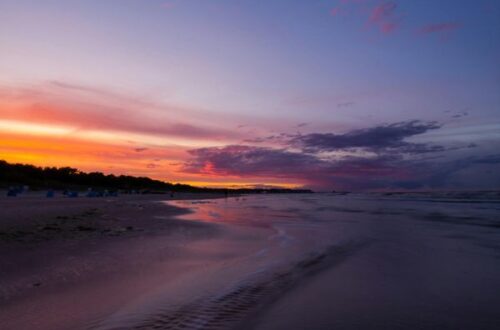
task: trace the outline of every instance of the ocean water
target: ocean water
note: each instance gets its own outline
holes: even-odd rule
[[[206,265],[176,283],[167,285],[127,310],[120,311],[94,328],[107,329],[129,328],[148,329],[448,329],[500,329],[500,194],[493,192],[475,193],[349,194],[254,195],[212,200],[186,201],[168,201],[173,206],[191,209],[191,213],[179,217],[186,221],[200,221],[213,223],[227,235],[186,247]]]

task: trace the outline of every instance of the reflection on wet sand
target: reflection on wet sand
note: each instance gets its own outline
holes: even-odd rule
[[[96,254],[86,257],[89,265],[114,265],[94,278],[84,277],[69,287],[48,287],[29,302],[11,304],[5,318],[9,325],[34,324],[42,319],[38,329],[86,328],[91,329],[343,329],[429,328],[454,329],[459,328],[496,329],[500,323],[495,307],[500,303],[498,277],[500,273],[499,217],[499,199],[479,195],[467,197],[416,195],[404,196],[315,194],[311,195],[248,196],[207,200],[168,201],[144,206],[144,214],[149,214],[149,225],[175,224],[175,231],[146,230],[137,236],[112,244],[113,248],[96,250]],[[43,314],[66,303],[65,313],[70,312],[79,318],[69,318],[63,313],[55,313],[50,323]],[[124,252],[127,260],[112,262],[114,257]],[[67,303],[76,295],[82,299],[82,304]],[[176,212],[176,220],[167,213],[180,208],[189,212]],[[31,309],[30,320],[20,314]],[[89,305],[88,314],[80,312],[84,305]],[[110,300],[115,295],[121,299]],[[43,309],[41,303],[51,308]]]

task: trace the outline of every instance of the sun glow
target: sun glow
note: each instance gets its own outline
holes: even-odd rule
[[[33,135],[54,136],[62,136],[70,134],[74,131],[74,128],[69,127],[40,124],[24,122],[20,121],[8,120],[4,120],[0,119],[0,132],[20,133],[25,134]]]
[[[258,184],[247,182],[240,181],[220,182],[194,181],[185,181],[180,183],[187,184],[195,186],[203,187],[216,188],[226,188],[230,189],[239,188],[257,188],[261,187],[270,188],[284,188],[291,189],[302,188],[304,185],[293,183],[271,182],[265,182]]]

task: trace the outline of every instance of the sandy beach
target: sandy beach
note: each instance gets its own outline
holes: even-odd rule
[[[204,0],[0,0],[0,330],[500,330],[500,0]]]
[[[208,240],[221,235],[220,226],[190,221],[177,220],[172,217],[187,211],[159,202],[170,198],[165,195],[140,195],[98,199],[84,198],[70,199],[61,197],[49,199],[34,194],[15,198],[1,197],[0,246],[1,255],[0,286],[0,317],[3,329],[65,329],[88,328],[87,322],[112,311],[122,305],[124,301],[139,296],[144,292],[179,275],[202,266],[204,261],[184,257],[188,252],[182,246],[192,242]],[[203,195],[177,194],[175,199],[218,198],[218,195]]]
[[[498,199],[469,199],[422,197],[341,196],[329,195],[265,196],[244,196],[225,198],[217,195],[177,194],[173,199],[164,195],[142,195],[107,198],[48,199],[37,196],[1,199],[1,229],[0,318],[3,329],[343,329],[496,329],[500,323],[497,313],[500,248],[498,242]]]

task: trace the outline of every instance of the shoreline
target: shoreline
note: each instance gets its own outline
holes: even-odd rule
[[[0,319],[4,329],[37,329],[41,330],[80,329],[104,330],[137,328],[186,329],[343,329],[399,327],[416,328],[424,325],[419,315],[425,316],[427,325],[450,330],[466,323],[468,328],[496,329],[495,324],[500,324],[496,311],[499,266],[497,203],[493,203],[487,207],[474,207],[466,203],[429,203],[423,208],[420,203],[399,200],[397,205],[385,198],[373,199],[333,198],[329,196],[244,196],[226,199],[202,200],[203,195],[178,196],[187,200],[163,203],[162,196],[142,196],[138,199],[89,199],[56,201],[34,200],[30,203],[0,201],[1,210],[13,218],[6,218],[4,225],[23,213],[28,219],[17,221],[24,231],[34,227],[37,233],[8,241],[0,239],[0,262],[8,266],[0,270],[0,292],[4,294],[0,306]],[[57,214],[62,208],[68,213],[59,231],[42,227],[36,214]],[[81,215],[90,205],[100,211],[86,217]],[[78,230],[81,222],[97,230]],[[449,320],[440,316],[451,312]],[[357,315],[369,315],[362,320]],[[45,220],[45,225],[55,225]]]
[[[335,246],[334,253],[296,255],[292,252],[283,253],[282,248],[288,237],[272,226],[256,226],[240,223],[214,222],[189,216],[191,203],[162,203],[167,201],[220,199],[225,196],[216,195],[184,194],[168,200],[156,195],[137,198],[87,199],[53,199],[25,198],[33,202],[32,211],[26,211],[26,204],[19,199],[0,200],[3,210],[6,204],[25,210],[26,219],[19,221],[19,226],[27,233],[34,228],[35,234],[18,237],[0,236],[1,262],[7,266],[0,273],[0,318],[5,329],[34,328],[42,330],[73,329],[109,329],[148,325],[157,326],[157,319],[175,317],[175,322],[200,322],[210,324],[220,317],[224,319],[224,328],[249,327],[249,319],[259,319],[265,315],[263,310],[252,305],[271,306],[287,292],[318,272],[344,253]],[[67,210],[62,219],[53,216],[61,211],[59,203]],[[43,221],[37,220],[33,210],[46,214]],[[96,230],[78,230],[82,223]],[[5,231],[5,223],[10,223],[13,218],[6,218],[0,228]],[[163,306],[172,306],[172,311],[157,310]],[[182,312],[184,305],[192,308],[191,312]],[[98,211],[88,214],[89,207]],[[11,217],[16,213],[10,208]]]
[[[167,196],[161,195],[140,195],[98,199],[94,198],[81,198],[77,199],[59,198],[48,199],[38,197],[0,198],[1,219],[0,224],[0,262],[2,266],[0,273],[0,316],[4,329],[32,328],[45,329],[87,328],[81,323],[117,308],[126,301],[199,267],[199,261],[191,262],[187,245],[223,237],[226,230],[221,225],[177,219],[176,216],[189,213],[190,209],[184,209],[163,203]],[[175,200],[224,198],[218,194],[176,194]],[[81,316],[60,316],[64,320],[52,321],[53,313],[73,305],[71,313]],[[36,313],[25,313],[34,309]]]

